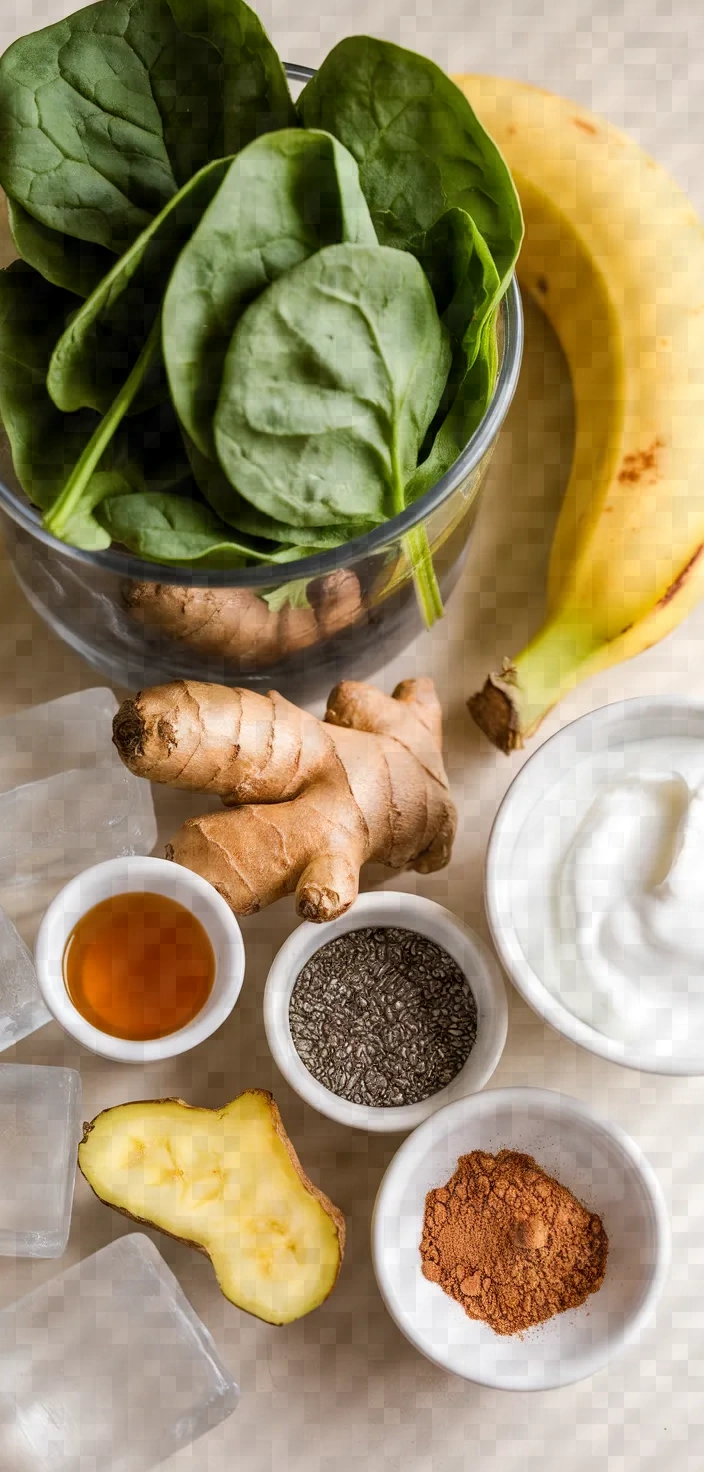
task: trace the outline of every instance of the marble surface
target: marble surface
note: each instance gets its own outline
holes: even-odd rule
[[[123,1100],[177,1094],[198,1104],[218,1105],[251,1084],[273,1089],[303,1163],[347,1214],[350,1246],[336,1293],[319,1312],[286,1329],[273,1329],[245,1316],[219,1296],[207,1260],[166,1239],[154,1238],[243,1387],[241,1407],[230,1421],[168,1463],[169,1471],[227,1472],[422,1472],[462,1472],[470,1466],[514,1472],[537,1465],[549,1472],[610,1468],[609,1472],[700,1468],[704,1459],[704,1081],[638,1075],[601,1061],[549,1032],[512,991],[508,1046],[492,1083],[544,1085],[588,1100],[632,1133],[657,1169],[673,1216],[673,1268],[656,1317],[639,1342],[592,1379],[570,1388],[529,1396],[484,1391],[443,1373],[422,1359],[395,1329],[376,1290],[369,1255],[369,1219],[376,1188],[399,1140],[349,1132],[318,1117],[283,1085],[268,1052],[261,1019],[261,994],[270,960],[295,921],[287,902],[243,923],[249,965],[241,1000],[228,1024],[193,1055],[146,1069],[119,1067],[82,1052],[52,1024],[2,1057],[79,1067],[83,1078],[85,1117]],[[315,64],[342,35],[363,29],[424,50],[450,69],[508,73],[565,93],[625,126],[673,173],[704,212],[704,90],[704,8],[689,0],[566,0],[558,7],[520,0],[336,0],[334,5],[267,0],[260,11],[285,58]],[[470,722],[463,703],[501,653],[520,647],[539,620],[550,533],[570,463],[572,398],[558,345],[536,310],[528,309],[526,354],[518,393],[496,452],[465,575],[444,623],[420,639],[383,676],[388,691],[401,676],[433,671],[447,714],[447,764],[461,814],[458,841],[451,869],[430,878],[382,879],[446,903],[482,932],[482,858],[496,806],[523,758],[495,754]],[[8,565],[0,561],[0,713],[95,683],[93,672],[48,634],[18,594]],[[704,698],[704,605],[673,637],[628,665],[580,687],[543,726],[543,738],[580,712],[625,695],[689,691]],[[128,1225],[98,1202],[79,1179],[69,1249],[60,1266],[68,1266],[121,1233]],[[73,0],[1,0],[0,50],[21,31],[70,12]],[[0,1306],[56,1274],[58,1262],[0,1260]],[[157,797],[164,838],[192,807],[184,798],[161,793]]]

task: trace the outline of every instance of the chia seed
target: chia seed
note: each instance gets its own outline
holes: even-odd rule
[[[340,1097],[361,1105],[395,1107],[421,1102],[448,1085],[457,1076],[475,1044],[477,1029],[477,1006],[468,979],[445,950],[421,934],[393,926],[364,928],[346,933],[320,947],[297,977],[290,1000],[289,1019],[293,1042],[304,1065],[317,1081]]]

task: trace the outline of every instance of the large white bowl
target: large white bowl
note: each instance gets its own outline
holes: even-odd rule
[[[506,1042],[508,1019],[506,992],[500,969],[480,938],[447,909],[423,897],[387,890],[362,894],[343,917],[322,925],[305,922],[297,927],[280,949],[269,972],[264,995],[264,1019],[268,1042],[276,1063],[291,1087],[318,1112],[344,1125],[375,1132],[407,1132],[448,1101],[484,1087],[495,1070]],[[446,1088],[417,1103],[395,1108],[358,1105],[335,1094],[312,1077],[294,1046],[289,1020],[289,1004],[297,976],[317,950],[343,933],[370,926],[395,926],[420,933],[444,948],[468,978],[477,1004],[477,1039],[463,1068]]]
[[[626,762],[629,743],[656,738],[693,738],[701,742],[704,757],[704,702],[669,696],[650,698],[637,698],[604,706],[570,723],[539,747],[523,766],[506,793],[495,820],[488,847],[485,874],[485,906],[493,940],[506,972],[529,1006],[555,1030],[591,1052],[623,1066],[655,1073],[692,1076],[704,1074],[704,1049],[699,1045],[664,1038],[655,1048],[610,1038],[573,1014],[548,987],[524,949],[519,922],[522,889],[530,879],[531,856],[536,839],[535,815],[544,807],[552,814],[548,794],[564,773],[572,770],[581,759],[599,753],[620,752]],[[526,837],[531,819],[531,839]]]
[[[46,911],[37,936],[34,958],[40,990],[47,1008],[68,1034],[94,1053],[119,1062],[144,1063],[166,1059],[191,1050],[213,1034],[231,1013],[241,991],[245,961],[243,940],[237,920],[220,894],[200,876],[177,864],[153,857],[124,856],[93,866],[74,878],[58,893]],[[133,1041],[110,1036],[89,1023],[72,1003],[63,977],[63,959],[66,943],[75,925],[92,907],[110,898],[132,891],[162,894],[189,909],[205,927],[214,951],[216,967],[213,986],[204,1006],[192,1021],[171,1034],[153,1040]]]
[[[447,1106],[423,1123],[400,1147],[385,1174],[375,1204],[372,1226],[372,1251],[377,1280],[387,1308],[403,1333],[422,1354],[443,1368],[477,1383],[504,1390],[547,1390],[590,1376],[637,1336],[653,1310],[667,1273],[670,1251],[669,1220],[657,1177],[637,1145],[619,1127],[597,1116],[584,1102],[550,1091],[523,1087],[485,1091]],[[421,1274],[420,1244],[426,1192],[443,1185],[453,1173],[460,1155],[479,1149],[493,1154],[506,1146],[529,1154],[603,1220],[610,1243],[604,1284],[581,1308],[567,1311],[520,1336],[500,1336],[483,1323],[468,1319],[461,1306]]]

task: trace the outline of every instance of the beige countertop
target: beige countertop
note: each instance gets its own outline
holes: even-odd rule
[[[656,1318],[639,1342],[588,1382],[533,1397],[482,1390],[441,1372],[414,1352],[389,1319],[375,1286],[368,1245],[371,1207],[381,1176],[400,1140],[368,1137],[325,1122],[286,1088],[269,1056],[261,1018],[261,993],[272,955],[294,923],[293,904],[286,902],[243,923],[249,965],[242,997],[231,1020],[194,1054],[146,1069],[119,1067],[84,1053],[52,1024],[2,1057],[79,1067],[83,1080],[85,1118],[126,1099],[178,1094],[194,1103],[217,1106],[252,1084],[272,1089],[304,1165],[347,1214],[349,1247],[339,1286],[323,1309],[287,1329],[274,1329],[249,1318],[220,1298],[207,1260],[167,1239],[154,1237],[239,1381],[244,1395],[235,1417],[167,1464],[196,1472],[459,1472],[474,1466],[508,1472],[539,1464],[546,1472],[700,1468],[704,1463],[704,1081],[640,1075],[600,1061],[549,1031],[511,991],[509,1040],[493,1085],[532,1084],[569,1092],[592,1103],[633,1134],[658,1171],[673,1217],[673,1268]],[[530,0],[336,0],[334,6],[267,0],[259,9],[284,57],[314,64],[345,34],[366,30],[423,50],[452,70],[505,72],[567,94],[629,129],[677,178],[704,213],[704,7],[686,0],[565,0],[555,8]],[[384,880],[438,899],[482,931],[482,861],[492,817],[523,756],[505,758],[490,749],[468,718],[463,701],[502,654],[519,648],[537,624],[551,528],[569,466],[573,404],[558,346],[536,309],[529,308],[525,357],[519,390],[494,458],[466,572],[445,621],[419,640],[382,675],[387,691],[403,676],[433,672],[445,705],[447,764],[461,816],[453,864],[441,875]],[[7,563],[0,562],[0,710],[4,712],[99,682],[93,672],[47,632],[17,592]],[[573,716],[622,696],[687,691],[704,697],[704,605],[667,642],[576,691],[543,726],[544,738]],[[61,1263],[0,1259],[0,1304],[7,1303],[119,1235],[128,1225],[97,1201],[79,1179],[69,1249]],[[0,50],[29,24],[25,0],[1,0]],[[182,797],[157,792],[163,838],[193,809]],[[72,11],[72,0],[47,0],[31,9],[35,26]]]

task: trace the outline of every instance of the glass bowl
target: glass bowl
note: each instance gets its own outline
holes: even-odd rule
[[[15,576],[28,601],[51,629],[113,683],[133,688],[183,678],[280,691],[306,703],[324,696],[340,678],[366,679],[407,646],[423,627],[404,539],[414,526],[425,530],[444,604],[459,578],[490,458],[515,390],[521,362],[523,331],[520,294],[514,277],[502,304],[498,323],[499,371],[494,395],[485,416],[452,468],[418,502],[380,527],[336,549],[286,564],[225,571],[153,564],[124,551],[85,552],[63,544],[43,529],[40,514],[29,505],[15,478],[8,446],[0,436],[0,527]],[[305,581],[310,607],[295,607],[275,596],[286,584]],[[288,66],[291,82],[302,83],[314,74],[308,68]]]

